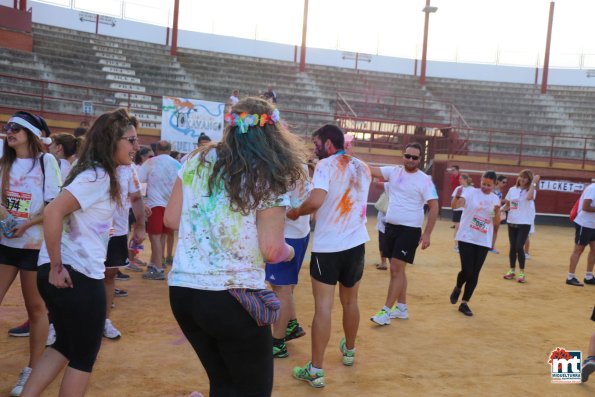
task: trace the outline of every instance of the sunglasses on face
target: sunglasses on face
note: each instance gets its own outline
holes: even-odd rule
[[[127,141],[132,145],[133,145],[138,141],[138,137],[122,137],[121,139],[129,140]]]
[[[17,133],[24,129],[24,128],[17,124],[11,123],[12,124],[8,124],[3,127],[3,132],[7,134],[13,133]]]
[[[411,159],[416,161],[420,159],[420,156],[417,156],[408,154],[404,154],[405,159]]]

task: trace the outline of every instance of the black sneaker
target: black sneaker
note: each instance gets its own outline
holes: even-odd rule
[[[587,284],[591,285],[595,285],[595,277],[594,277],[590,279],[584,278],[584,283]]]
[[[456,304],[456,302],[457,302],[461,292],[461,289],[455,286],[450,296],[450,300],[451,304]]]
[[[473,313],[467,304],[467,303],[462,302],[464,303],[461,303],[458,310],[467,316],[473,316]]]
[[[28,337],[29,335],[29,321],[25,321],[24,323],[20,325],[13,328],[9,329],[8,333],[10,336],[19,337]]]
[[[287,348],[285,342],[282,342],[278,344],[273,344],[272,350],[274,359],[275,358],[284,358],[288,357],[288,353]]]
[[[566,284],[576,286],[582,287],[585,285],[579,281],[576,277],[571,278],[573,279],[568,279],[566,280]]]
[[[130,275],[125,274],[118,270],[117,274],[115,279],[121,281],[128,281],[130,279]]]
[[[306,333],[296,320],[290,320],[287,327],[285,341],[287,341],[295,339],[302,337],[306,335]]]
[[[115,288],[114,292],[114,296],[117,297],[126,297],[128,296],[128,292],[124,290],[117,288]]]

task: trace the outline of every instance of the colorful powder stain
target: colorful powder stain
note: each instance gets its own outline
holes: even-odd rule
[[[351,187],[349,187],[345,192],[338,204],[336,208],[337,211],[339,211],[339,218],[338,216],[337,221],[338,223],[339,219],[349,214],[352,210],[354,202],[353,201],[349,196],[349,195],[351,191]]]
[[[338,157],[338,164],[339,170],[342,174],[345,171],[351,160],[351,157],[346,155],[342,155]]]

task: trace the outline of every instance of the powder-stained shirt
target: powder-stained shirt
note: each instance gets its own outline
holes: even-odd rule
[[[285,238],[296,239],[300,239],[306,237],[310,232],[310,218],[309,214],[304,216],[300,216],[297,220],[292,220],[286,217],[285,224],[285,233],[284,231]],[[294,189],[288,193],[291,208],[298,208],[307,198],[312,189],[312,183],[309,178],[307,179],[298,181]],[[306,165],[304,165],[305,174],[308,175],[308,169]]]
[[[533,225],[536,213],[535,206],[535,200],[538,192],[534,191],[534,200],[528,200],[528,189],[522,189],[516,186],[509,189],[505,199],[510,202],[510,206],[508,216],[508,223],[512,224]]]
[[[112,225],[116,204],[110,197],[110,178],[103,168],[98,167],[94,169],[89,169],[82,172],[64,189],[70,192],[79,203],[80,208],[70,214],[64,219],[61,243],[61,255],[63,264],[71,265],[74,270],[94,279],[103,279],[105,270],[104,262],[106,257],[109,236],[108,232]],[[44,242],[39,255],[38,265],[49,263],[50,259]]]
[[[410,227],[421,228],[424,220],[424,204],[431,200],[438,199],[437,192],[431,178],[420,169],[413,173],[408,172],[401,166],[389,166],[380,168],[384,179],[388,181],[390,189],[389,194],[389,204],[385,222],[395,225],[401,225]]]
[[[217,158],[216,149],[211,149],[204,162],[200,162],[200,154],[192,154],[177,174],[182,184],[182,209],[180,221],[177,246],[172,269],[168,275],[169,285],[204,290],[223,290],[235,288],[264,289],[265,285],[264,261],[258,243],[258,233],[256,225],[256,215],[257,211],[279,206],[285,207],[290,204],[287,195],[276,197],[260,204],[256,212],[252,211],[245,216],[231,209],[229,197],[221,181],[213,186],[212,194],[209,194],[208,181]]]
[[[44,203],[52,200],[59,194],[59,188],[62,184],[59,166],[55,158],[50,154],[43,155],[44,173],[40,165],[41,157],[36,160],[30,159],[17,158],[11,168],[9,186],[5,193],[6,198],[3,204],[8,212],[12,214],[19,224],[42,214],[44,207]],[[8,238],[0,233],[0,244],[15,248],[40,250],[43,239],[42,223],[39,223],[28,228],[20,238]]]
[[[316,225],[314,233],[312,251],[319,253],[345,251],[369,241],[369,236],[366,229],[366,215],[368,194],[371,180],[370,170],[366,164],[355,158],[345,154],[336,154],[319,161],[314,172],[313,181],[313,189],[322,189],[328,193],[322,205],[316,212]]]
[[[485,194],[478,188],[469,187],[463,191],[462,196],[465,201],[460,224],[455,240],[486,247],[491,248],[494,229],[493,219],[495,212],[495,207],[500,205],[499,197],[493,193]]]
[[[131,165],[122,165],[117,167],[117,173],[120,186],[122,205],[117,207],[114,215],[113,226],[114,231],[112,235],[117,236],[127,235],[129,230],[129,217],[130,201],[128,197],[129,195],[140,191],[140,185],[135,168]]]
[[[178,173],[182,164],[167,154],[162,154],[146,160],[138,171],[139,182],[147,182],[147,198],[145,202],[151,209],[158,206],[165,207],[172,193],[173,187]]]

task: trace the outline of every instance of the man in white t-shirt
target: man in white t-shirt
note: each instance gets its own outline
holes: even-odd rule
[[[320,159],[314,172],[313,181],[313,189],[308,199],[297,208],[290,210],[286,216],[291,219],[316,212],[316,225],[314,233],[310,269],[310,273],[315,304],[315,311],[312,327],[312,361],[303,367],[295,367],[292,374],[295,378],[309,382],[313,387],[324,387],[323,356],[330,337],[332,311],[335,288],[338,281],[343,309],[343,326],[346,337],[341,340],[340,347],[343,354],[343,364],[349,366],[353,364],[355,352],[355,341],[359,324],[359,309],[357,303],[358,288],[363,274],[365,245],[369,238],[366,228],[366,211],[368,194],[371,178],[368,166],[359,160],[344,153],[344,133],[338,126],[327,124],[314,132],[313,139],[316,149],[316,154]]]
[[[595,184],[591,183],[582,194],[579,200],[578,211],[576,218],[574,219],[575,227],[575,247],[570,257],[569,272],[567,277],[566,284],[577,286],[581,286],[585,285],[576,278],[575,273],[579,260],[587,245],[591,248],[587,260],[587,270],[584,280],[584,284],[595,285],[595,279],[593,276],[593,271],[595,263]]]
[[[157,143],[158,155],[149,159],[142,165],[138,171],[139,182],[147,182],[147,197],[145,203],[150,208],[151,212],[147,220],[147,231],[151,245],[151,256],[150,263],[147,268],[147,272],[143,274],[143,278],[155,280],[165,280],[163,261],[163,255],[166,238],[170,230],[166,228],[163,222],[164,210],[171,195],[176,178],[182,164],[170,156],[171,146],[169,142],[162,140]]]
[[[430,237],[438,215],[438,198],[436,189],[430,177],[418,168],[420,163],[422,148],[418,143],[410,143],[405,147],[403,166],[370,167],[373,177],[382,178],[388,181],[389,187],[389,204],[386,216],[385,239],[385,251],[382,256],[389,258],[391,275],[385,306],[375,315],[371,317],[372,321],[380,325],[388,325],[393,318],[408,319],[408,314],[406,298],[407,284],[407,279],[405,271],[406,263],[413,263],[417,247],[421,242],[421,248],[425,249],[430,246]],[[424,206],[427,202],[429,209],[428,219],[425,229],[422,234],[422,228],[424,220]]]

